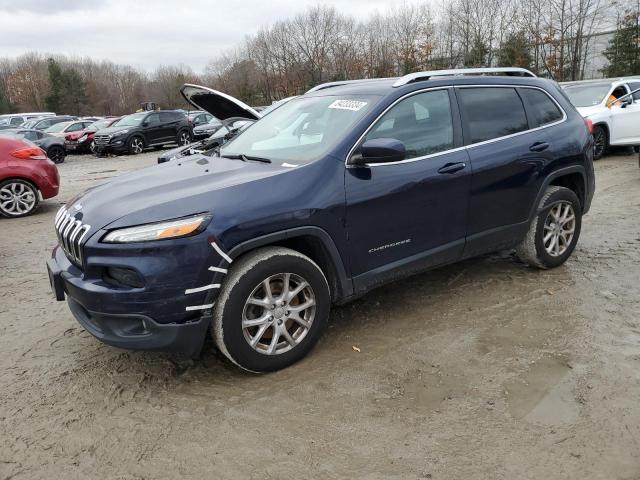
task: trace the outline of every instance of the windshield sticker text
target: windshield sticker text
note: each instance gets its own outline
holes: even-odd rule
[[[367,105],[367,102],[352,100],[336,100],[327,108],[336,109],[340,109],[353,111],[357,111]]]

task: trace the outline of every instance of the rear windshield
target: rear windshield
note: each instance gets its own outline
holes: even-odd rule
[[[611,83],[597,83],[595,84],[573,85],[563,87],[565,92],[572,104],[576,107],[585,107],[597,105],[601,103],[611,88]]]
[[[323,156],[349,133],[351,127],[368,112],[379,100],[379,96],[369,95],[345,95],[339,96],[301,97],[291,100],[256,122],[222,148],[221,155],[242,155],[264,157],[276,162],[281,161],[297,165],[307,163]]]

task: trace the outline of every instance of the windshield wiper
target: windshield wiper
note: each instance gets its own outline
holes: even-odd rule
[[[232,159],[238,159],[244,161],[255,161],[265,163],[272,163],[271,159],[261,157],[253,156],[249,156],[242,154],[232,154],[226,155],[222,154],[221,157]]]

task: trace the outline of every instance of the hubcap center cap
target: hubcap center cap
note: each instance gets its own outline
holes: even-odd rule
[[[274,311],[274,317],[277,319],[279,319],[283,317],[285,313],[285,311],[283,307],[277,307]]]

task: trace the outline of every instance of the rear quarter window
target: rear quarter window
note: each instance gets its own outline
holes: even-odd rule
[[[471,143],[477,143],[505,136],[524,131],[529,128],[523,104],[515,89],[511,87],[472,87],[470,88],[459,88],[458,93],[465,121],[467,133]]]
[[[544,92],[538,89],[526,88],[521,88],[519,92],[523,99],[528,105],[529,113],[532,118],[530,118],[531,126],[534,128],[552,123],[563,119],[563,114],[554,101]]]

